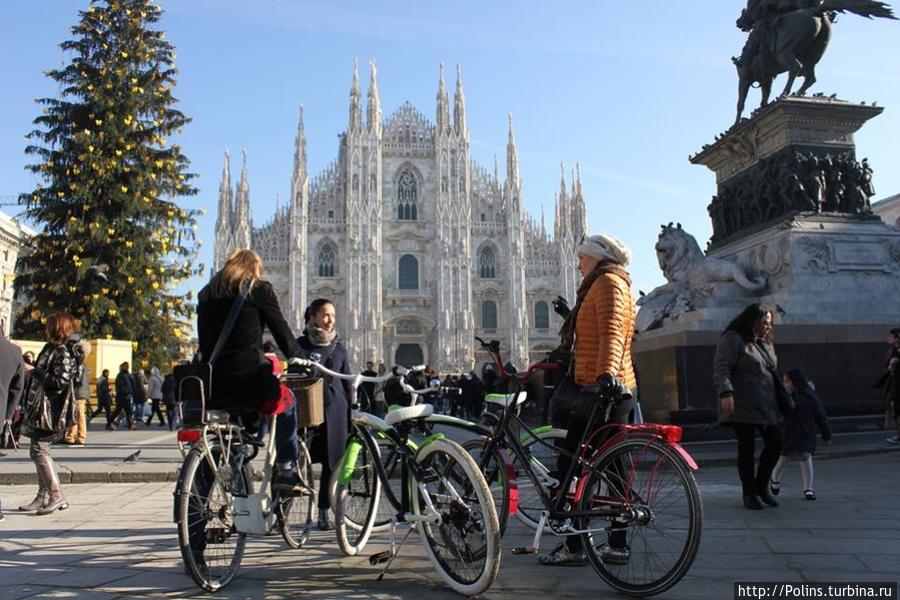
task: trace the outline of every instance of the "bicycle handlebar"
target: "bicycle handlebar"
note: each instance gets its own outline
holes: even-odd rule
[[[343,380],[352,380],[354,384],[365,383],[383,383],[393,379],[398,379],[401,387],[405,393],[420,395],[434,392],[439,390],[440,386],[431,386],[419,390],[415,389],[405,381],[408,376],[425,370],[425,366],[416,366],[409,368],[398,365],[392,368],[391,373],[380,376],[365,376],[361,374],[347,374],[334,371],[315,361],[294,357],[288,360],[288,365],[303,368],[313,368],[324,374]]]

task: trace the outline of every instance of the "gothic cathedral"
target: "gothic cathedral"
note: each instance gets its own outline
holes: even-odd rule
[[[574,247],[586,232],[586,208],[577,168],[568,187],[563,170],[552,237],[543,224],[525,212],[516,143],[510,116],[505,178],[501,180],[496,160],[492,173],[470,159],[465,97],[458,67],[452,114],[441,67],[434,124],[407,102],[383,121],[375,66],[372,61],[364,122],[358,68],[354,68],[347,129],[340,137],[337,158],[311,181],[308,176],[302,106],[296,139],[289,206],[277,208],[271,220],[258,228],[251,223],[246,156],[234,196],[227,151],[220,190],[215,236],[214,269],[220,269],[232,248],[250,247],[262,255],[266,278],[275,285],[290,325],[299,335],[305,306],[318,296],[331,299],[336,306],[338,334],[349,350],[354,369],[369,361],[409,365],[429,362],[440,374],[468,372],[488,360],[473,338],[499,339],[503,353],[519,370],[557,346],[560,321],[550,303],[559,294],[573,304],[579,280]]]

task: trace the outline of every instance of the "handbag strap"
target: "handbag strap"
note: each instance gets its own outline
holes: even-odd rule
[[[212,365],[223,348],[235,325],[239,315],[241,308],[249,293],[249,285],[245,281],[242,285],[241,294],[235,298],[217,341],[207,362]]]

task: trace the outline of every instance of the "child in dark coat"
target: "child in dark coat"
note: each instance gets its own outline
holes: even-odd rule
[[[831,443],[831,430],[826,416],[818,398],[804,373],[797,368],[787,372],[783,378],[784,385],[793,396],[795,407],[791,414],[786,417],[784,425],[784,441],[781,455],[771,475],[770,492],[776,496],[780,490],[780,476],[789,459],[793,458],[800,461],[804,488],[804,495],[807,500],[817,500],[813,488],[813,462],[812,457],[816,450],[816,435],[819,431],[827,445]]]

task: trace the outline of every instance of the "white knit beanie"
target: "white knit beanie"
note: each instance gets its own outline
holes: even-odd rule
[[[631,260],[632,255],[631,251],[621,240],[614,236],[607,234],[597,234],[584,239],[578,248],[578,253],[594,257],[601,261],[607,261],[621,265],[623,267],[627,267]]]

